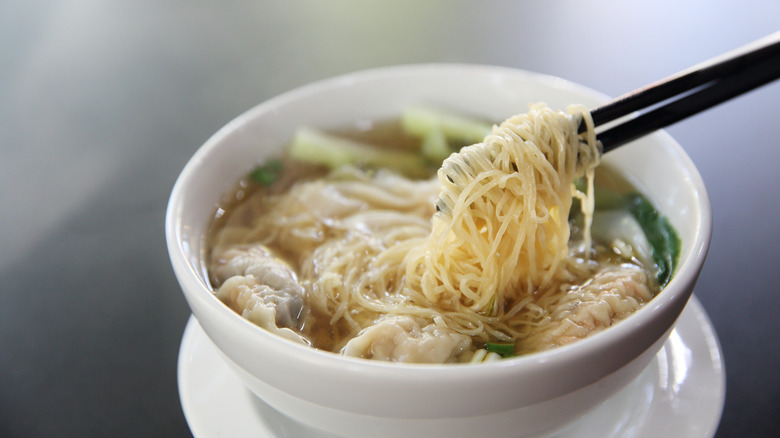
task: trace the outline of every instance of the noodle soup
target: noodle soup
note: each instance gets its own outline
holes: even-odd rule
[[[402,362],[482,362],[540,351],[571,343],[618,323],[653,298],[673,274],[680,245],[675,232],[649,201],[617,173],[599,163],[593,140],[577,135],[581,113],[568,114],[532,107],[533,118],[512,119],[495,128],[474,118],[434,111],[405,114],[401,119],[325,133],[302,128],[285,154],[265,163],[238,182],[218,207],[209,232],[209,276],[218,297],[243,317],[276,334],[311,347],[362,358]],[[535,149],[537,124],[550,128],[551,150]],[[352,153],[357,159],[335,159]],[[478,146],[460,148],[485,138]]]
[[[355,73],[298,88],[262,103],[234,119],[204,143],[185,166],[174,185],[166,213],[166,240],[174,272],[193,315],[192,327],[200,327],[247,389],[274,409],[302,424],[340,436],[356,437],[474,437],[490,433],[503,436],[548,436],[601,404],[647,369],[667,340],[693,291],[707,253],[712,221],[707,191],[694,165],[681,146],[664,132],[653,133],[606,155],[595,173],[601,179],[608,164],[656,203],[680,234],[680,256],[672,280],[643,307],[607,330],[565,346],[476,365],[388,363],[330,352],[286,339],[248,320],[246,309],[236,312],[218,298],[207,274],[210,252],[206,238],[218,203],[257,162],[264,166],[259,179],[281,174],[272,159],[280,157],[299,125],[327,129],[355,122],[348,130],[364,130],[364,120],[384,120],[397,117],[410,105],[423,102],[497,121],[523,109],[527,102],[544,101],[558,108],[576,101],[593,108],[607,97],[565,80],[513,69],[492,66],[424,65],[391,67]],[[617,210],[597,205],[592,230],[593,242],[599,242],[599,215]],[[644,210],[632,202],[623,210],[632,216]],[[394,160],[394,168],[409,164],[408,155]],[[587,191],[586,180],[576,180],[579,191]],[[621,194],[615,204],[624,206],[629,197]],[[578,215],[580,201],[572,201],[571,211]],[[579,230],[570,228],[572,249]],[[436,152],[438,142],[421,151]],[[225,213],[219,221],[228,220],[233,214]],[[474,351],[483,347],[472,339]],[[408,178],[418,182],[425,176]]]

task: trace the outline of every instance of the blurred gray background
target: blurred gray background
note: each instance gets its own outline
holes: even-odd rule
[[[0,3],[0,350],[0,437],[172,437],[189,435],[177,395],[176,366],[179,343],[189,313],[170,268],[164,243],[163,220],[167,197],[177,175],[195,149],[230,119],[265,99],[314,80],[371,67],[422,62],[462,62],[504,65],[560,76],[611,95],[619,95],[780,29],[780,2],[767,0],[618,2],[612,1],[271,1],[81,0],[39,1],[6,0]],[[713,321],[723,346],[727,373],[727,400],[718,436],[772,436],[780,427],[780,353],[777,297],[780,281],[779,244],[780,85],[779,81],[668,128],[697,164],[709,189],[714,212],[714,234],[710,253],[696,292]]]

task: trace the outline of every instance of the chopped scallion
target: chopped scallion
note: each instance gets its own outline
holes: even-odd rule
[[[515,350],[515,345],[513,342],[509,343],[502,343],[486,342],[485,345],[485,349],[489,352],[496,353],[503,357],[509,357],[515,355],[514,348]]]
[[[264,186],[268,186],[274,183],[283,169],[283,165],[281,161],[277,159],[273,159],[253,169],[249,174],[250,179]]]

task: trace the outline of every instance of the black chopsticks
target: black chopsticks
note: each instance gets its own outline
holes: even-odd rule
[[[646,113],[634,117],[597,133],[597,137],[603,148],[604,153],[658,129],[665,127],[739,95],[780,78],[780,31],[753,43],[703,63],[632,92],[628,93],[592,110],[591,114],[596,128],[646,108]],[[650,109],[655,104],[661,104],[654,109]]]

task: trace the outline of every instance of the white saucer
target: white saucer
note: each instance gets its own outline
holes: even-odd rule
[[[674,331],[655,359],[637,379],[609,400],[565,431],[555,436],[559,438],[580,437],[652,437],[665,436],[700,438],[714,435],[721,415],[725,399],[725,372],[719,343],[710,320],[696,297],[692,297],[682,314]],[[247,390],[225,363],[221,355],[205,334],[194,317],[190,317],[184,332],[179,355],[178,374],[179,393],[184,413],[194,437],[322,438],[332,436],[306,427],[277,412]]]

